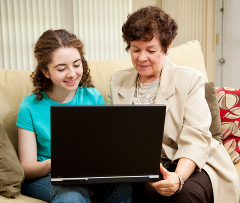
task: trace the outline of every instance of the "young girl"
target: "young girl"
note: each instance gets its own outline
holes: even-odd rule
[[[100,92],[95,89],[91,81],[90,72],[86,61],[84,57],[83,47],[82,43],[75,35],[63,30],[46,30],[38,40],[35,46],[34,52],[37,63],[36,71],[32,73],[31,77],[34,87],[33,93],[25,98],[20,105],[17,122],[18,130],[18,146],[19,158],[25,173],[25,182],[22,188],[22,194],[50,202],[90,202],[90,192],[88,187],[82,185],[74,186],[55,186],[51,185],[51,149],[50,145],[51,141],[50,128],[50,105],[104,105],[104,100]],[[106,184],[101,187],[97,187],[96,195],[97,193],[101,202],[131,202],[131,195],[132,191],[130,184]]]

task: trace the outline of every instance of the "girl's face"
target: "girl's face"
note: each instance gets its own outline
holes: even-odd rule
[[[161,71],[165,63],[165,55],[166,55],[163,51],[159,41],[155,35],[154,38],[150,41],[140,41],[142,40],[136,41],[131,41],[130,52],[133,65],[136,70],[137,70],[141,77],[140,78],[141,82],[148,83],[154,82],[155,81],[159,79]]]
[[[47,65],[48,69],[48,71],[43,71],[43,74],[48,78],[50,78],[53,83],[53,87],[52,92],[54,93],[75,92],[81,80],[83,74],[83,70],[81,58],[80,54],[78,50],[74,48],[60,48],[56,50],[55,50],[52,55],[52,62]]]

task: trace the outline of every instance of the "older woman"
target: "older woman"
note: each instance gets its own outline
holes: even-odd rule
[[[112,75],[110,82],[110,89],[107,104],[131,104],[135,105],[142,104],[165,104],[167,108],[163,141],[162,160],[160,165],[160,169],[163,179],[157,182],[144,184],[142,188],[139,186],[135,188],[133,194],[137,194],[137,202],[206,202],[221,202],[236,203],[239,199],[239,189],[238,176],[234,166],[228,154],[221,143],[213,139],[209,129],[211,122],[211,117],[209,108],[205,99],[204,78],[202,73],[191,68],[175,65],[166,56],[171,44],[177,33],[178,26],[174,20],[160,8],[150,6],[141,9],[130,15],[122,28],[123,38],[127,45],[126,51],[130,50],[132,62],[134,67],[117,72]],[[141,119],[148,119],[143,116]],[[139,196],[144,193],[144,197]],[[138,196],[137,192],[141,189]]]

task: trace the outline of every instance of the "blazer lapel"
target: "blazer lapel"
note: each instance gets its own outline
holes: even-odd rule
[[[128,75],[123,83],[123,84],[119,90],[118,95],[119,93],[120,97],[123,97],[123,99],[119,100],[119,103],[124,104],[132,104],[136,87],[136,83],[138,75],[138,73],[134,68],[133,71]]]
[[[160,80],[160,86],[157,93],[155,103],[158,104],[165,104],[166,106],[166,110],[167,112],[170,107],[170,105],[167,101],[168,98],[172,96],[175,92],[175,84],[173,80],[174,76],[174,64],[166,57],[164,68],[163,68]],[[138,73],[134,68],[133,71],[127,76],[118,92],[119,96],[123,98],[124,99],[119,99],[119,104],[132,104],[136,87],[136,83],[138,75]]]
[[[173,80],[174,78],[174,64],[166,57],[164,68],[163,68],[160,80],[160,87],[158,90],[156,97],[155,103],[158,104],[165,104],[166,106],[166,113],[170,107],[170,105],[167,101],[168,98],[172,96],[175,92],[175,84]]]

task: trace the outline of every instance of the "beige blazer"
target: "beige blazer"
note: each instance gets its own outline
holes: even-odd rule
[[[162,71],[160,82],[160,86],[157,92],[155,104],[166,104],[166,117],[164,130],[163,147],[168,158],[173,161],[177,160],[183,157],[189,158],[195,162],[198,170],[204,169],[210,177],[213,187],[215,203],[237,203],[239,200],[239,181],[237,172],[231,160],[229,155],[221,143],[213,139],[209,129],[211,122],[211,114],[207,103],[205,99],[205,84],[204,77],[202,73],[194,69],[182,66],[178,66],[174,64],[166,57],[165,65]],[[110,91],[107,100],[107,104],[132,104],[135,90],[138,73],[134,68],[129,68],[115,73],[111,76],[110,83]]]

